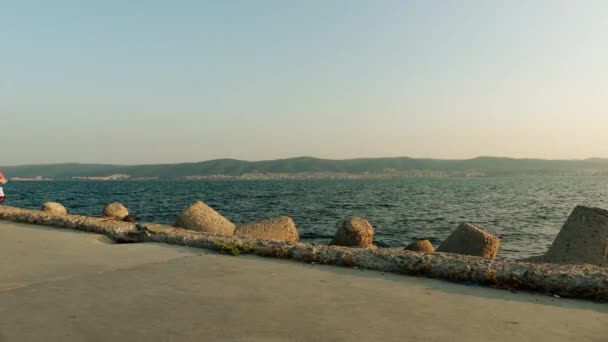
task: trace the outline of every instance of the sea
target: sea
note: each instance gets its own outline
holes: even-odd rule
[[[173,224],[177,214],[191,203],[200,199],[237,224],[283,215],[294,218],[303,242],[328,243],[347,216],[363,216],[371,222],[375,230],[374,242],[381,247],[400,247],[420,239],[428,239],[437,246],[462,222],[469,222],[501,238],[500,258],[522,258],[543,254],[552,243],[569,214],[578,204],[608,209],[608,177],[590,177],[576,176],[566,177],[550,176],[545,177],[515,177],[411,178],[376,180],[169,180],[135,181],[57,181],[11,182],[4,186],[6,196],[5,205],[37,209],[46,201],[59,201],[73,214],[99,216],[105,204],[115,201],[125,204],[139,221]]]

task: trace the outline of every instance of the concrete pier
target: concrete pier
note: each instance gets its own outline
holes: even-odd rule
[[[55,229],[0,221],[0,341],[316,341],[605,341],[608,334],[608,305],[536,294],[517,293],[474,286],[459,285],[443,281],[328,266],[312,265],[252,256],[226,256],[204,250],[153,243],[117,244],[100,235]]]

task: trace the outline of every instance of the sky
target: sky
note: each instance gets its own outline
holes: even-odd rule
[[[71,162],[133,164],[189,162],[221,158],[260,160],[305,156],[336,159],[399,156],[456,159],[490,156],[525,158],[576,159],[608,156],[608,1],[573,1],[367,0],[227,0],[207,1],[103,0],[0,1],[0,165]]]

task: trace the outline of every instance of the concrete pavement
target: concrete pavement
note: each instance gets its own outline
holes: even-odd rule
[[[210,253],[203,250],[157,244],[112,244],[99,235],[30,226],[0,221],[0,341],[367,341],[606,341],[608,337],[608,305],[454,284],[448,282],[334,267],[313,265],[248,256],[235,257]]]

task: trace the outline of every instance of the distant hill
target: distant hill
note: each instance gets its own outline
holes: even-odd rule
[[[191,176],[211,176],[218,175],[230,177],[240,177],[253,174],[315,174],[321,178],[325,173],[328,177],[334,174],[342,174],[388,176],[501,176],[560,175],[608,175],[608,159],[565,160],[518,159],[490,157],[481,157],[465,160],[415,159],[407,157],[387,158],[366,158],[342,160],[331,160],[308,157],[253,162],[231,159],[222,159],[193,163],[140,165],[75,164],[29,165],[0,167],[8,177],[32,178],[38,176],[56,179],[71,179],[75,177],[103,177],[116,174],[125,174],[135,178],[157,177],[163,179],[185,178]]]

